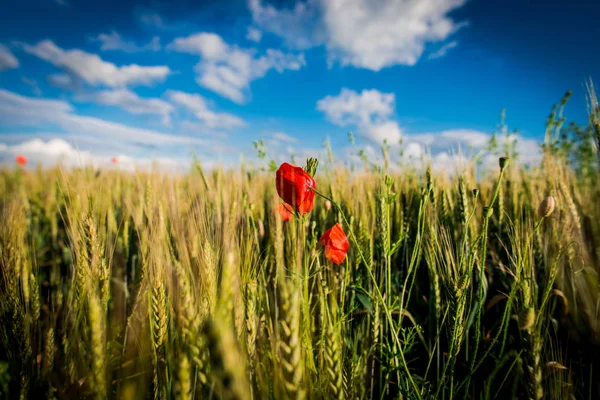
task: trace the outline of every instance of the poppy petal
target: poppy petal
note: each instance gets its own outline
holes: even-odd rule
[[[321,237],[319,241],[323,243],[325,248],[324,254],[327,259],[336,264],[340,264],[345,258],[349,244],[347,238],[340,225],[337,222],[333,227],[326,231]]]
[[[279,214],[280,216],[284,222],[289,221],[293,216],[293,211],[291,207],[287,204],[279,204],[278,209]]]
[[[301,168],[287,163],[282,163],[276,173],[276,188],[279,195],[284,202],[292,206],[293,210],[298,210],[301,216],[312,210],[314,203],[314,191],[311,189],[316,187],[314,179]]]

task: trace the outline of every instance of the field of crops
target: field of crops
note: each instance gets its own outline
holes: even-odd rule
[[[577,398],[594,399],[599,397],[600,191],[597,159],[584,165],[577,146],[559,146],[565,139],[558,135],[552,145],[544,148],[542,163],[527,169],[519,166],[518,157],[500,158],[491,169],[476,174],[475,164],[450,175],[431,173],[427,168],[399,170],[358,162],[352,172],[325,160],[308,160],[305,173],[285,165],[279,171],[250,168],[204,171],[198,163],[185,175],[110,170],[5,168],[0,174],[0,390],[4,398],[235,399],[336,398],[340,399]],[[563,131],[557,118],[550,130]],[[284,209],[282,198],[292,205]],[[572,144],[581,139],[571,134]]]

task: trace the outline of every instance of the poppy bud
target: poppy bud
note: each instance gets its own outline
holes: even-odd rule
[[[534,326],[536,315],[534,308],[530,307],[525,309],[524,309],[519,316],[518,321],[519,325],[519,329],[524,330],[528,330]]]
[[[314,176],[318,167],[318,160],[315,158],[308,158],[307,161],[306,167],[304,169],[310,176]]]
[[[548,196],[541,202],[538,211],[538,215],[543,218],[547,217],[551,215],[555,208],[555,201],[553,197],[549,196]]]
[[[346,256],[346,253],[349,247],[349,243],[347,238],[340,225],[337,222],[333,227],[326,231],[318,241],[324,244],[324,254],[327,259],[336,264],[342,263]]]
[[[491,218],[493,214],[493,207],[484,207],[483,210],[484,213],[487,218]]]
[[[503,170],[508,164],[510,159],[507,157],[500,157],[499,160],[499,165],[501,170]]]

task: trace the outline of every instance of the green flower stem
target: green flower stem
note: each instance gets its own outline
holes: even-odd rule
[[[499,193],[505,169],[505,167],[501,167],[499,176],[492,199],[489,204],[487,211],[484,217],[483,238],[481,249],[481,265],[480,278],[478,283],[479,287],[478,293],[479,301],[475,331],[475,346],[474,353],[472,357],[469,369],[470,371],[468,375],[471,376],[474,370],[475,364],[475,360],[477,356],[480,339],[481,319],[484,301],[483,297],[484,293],[483,284],[485,276],[485,265],[487,250],[489,220],[493,214],[493,207]],[[465,388],[464,397],[467,397],[470,384],[470,381],[468,381]]]
[[[369,276],[373,283],[377,297],[377,299],[381,304],[389,324],[392,330],[392,334],[400,355],[402,362],[404,368],[410,383],[413,389],[417,395],[418,399],[422,400],[422,396],[418,387],[414,381],[408,367],[402,350],[402,346],[398,337],[397,331],[394,328],[392,316],[379,288],[377,281],[371,269],[370,265],[367,261],[362,251],[351,226],[345,214],[338,203],[329,197],[321,193],[314,188],[311,188],[315,193],[326,200],[329,200],[340,213],[343,219],[345,224],[348,228],[351,238],[359,254],[361,260],[366,267]]]

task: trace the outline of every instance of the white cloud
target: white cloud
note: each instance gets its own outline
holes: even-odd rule
[[[37,81],[28,78],[24,76],[21,76],[21,81],[32,88],[33,93],[37,96],[41,96],[43,94],[37,82]]]
[[[440,133],[439,136],[435,136],[437,141],[441,137],[450,141],[461,142],[472,146],[477,148],[484,147],[489,141],[490,135],[477,130],[461,129],[455,129],[451,130],[447,130]]]
[[[276,132],[272,134],[273,139],[277,140],[277,141],[289,143],[297,143],[298,139],[282,132]]]
[[[223,139],[227,137],[227,133],[220,131],[214,129],[216,128],[209,128],[206,123],[195,120],[181,120],[178,125],[181,132],[186,134],[193,135],[206,135],[212,138],[216,138]]]
[[[163,19],[158,13],[154,12],[145,12],[139,15],[139,19],[143,24],[161,29],[167,29],[167,27],[163,20]]]
[[[7,125],[13,125],[35,127],[42,125],[60,127],[66,132],[86,138],[93,137],[106,139],[110,138],[124,144],[148,145],[153,146],[204,144],[203,141],[189,137],[179,136],[163,133],[152,130],[134,127],[93,117],[77,115],[70,104],[64,101],[32,98],[23,96],[4,90],[0,89],[0,120]]]
[[[382,93],[375,89],[369,90],[363,90],[360,94],[347,88],[343,88],[338,96],[328,96],[322,99],[317,102],[317,109],[325,113],[328,119],[333,123],[340,126],[346,126],[350,124],[369,124],[376,121],[387,120],[394,112],[395,95],[392,93]]]
[[[363,91],[359,93],[344,87],[338,96],[326,96],[317,102],[317,110],[324,112],[329,121],[336,125],[344,127],[351,125],[357,126],[359,134],[379,143],[386,139],[389,143],[397,143],[402,136],[402,131],[397,122],[392,119],[395,105],[395,95],[391,93],[382,93],[375,89]]]
[[[2,120],[7,123],[14,121],[25,123],[29,122],[34,123],[34,120],[47,120],[51,119],[56,115],[69,114],[72,110],[71,105],[66,102],[58,100],[39,99],[22,96],[0,88],[0,115],[3,117]]]
[[[542,154],[539,141],[518,136],[514,134],[509,134],[508,136],[502,135],[498,135],[496,138],[497,144],[499,149],[503,149],[508,142],[512,145],[516,139],[515,149],[518,154],[518,158],[521,163],[535,163],[541,160]],[[498,157],[488,154],[484,160],[487,165],[498,165]]]
[[[406,168],[422,171],[430,165],[435,172],[437,173],[450,175],[463,170],[472,164],[472,159],[465,156],[450,149],[438,152],[434,154],[427,151],[424,145],[416,142],[405,143],[402,153],[398,152],[394,147],[388,154],[389,167],[393,171],[399,172]],[[366,145],[360,149],[371,165],[384,166],[384,161],[381,152],[381,150],[371,145]],[[347,147],[342,150],[346,158],[355,162],[362,163],[360,155],[355,148]],[[410,135],[406,135],[403,139],[410,140]]]
[[[427,133],[405,133],[394,118],[395,110],[395,95],[391,93],[382,93],[377,90],[364,90],[359,93],[345,88],[336,96],[327,96],[317,102],[317,109],[323,112],[329,121],[341,127],[354,126],[360,135],[376,143],[381,143],[385,140],[393,147],[392,153],[399,155],[397,146],[402,139],[404,159],[410,162],[419,159],[425,161],[429,160],[439,169],[463,168],[469,159],[476,155],[481,156],[485,166],[497,165],[497,156],[489,154],[485,149],[491,138],[491,134],[472,129],[453,129]],[[519,161],[526,163],[535,163],[541,156],[538,144],[535,140],[519,137],[515,148],[519,154]],[[364,149],[370,160],[379,158],[372,144],[367,144]],[[502,148],[507,141],[513,141],[516,136],[497,136],[498,147]]]
[[[72,77],[76,77],[91,85],[103,85],[111,87],[121,87],[135,84],[150,85],[164,81],[171,72],[169,66],[142,66],[135,64],[127,65],[119,67],[112,63],[104,61],[97,55],[88,53],[77,49],[71,50],[63,50],[49,40],[44,40],[33,46],[25,44],[24,50],[64,70]]]
[[[116,89],[101,91],[91,94],[82,95],[78,96],[78,100],[91,101],[102,104],[116,106],[122,108],[132,114],[153,114],[161,116],[164,124],[170,125],[170,115],[174,108],[171,104],[161,99],[155,98],[141,98],[135,93],[127,89]]]
[[[421,158],[424,154],[424,150],[422,146],[418,143],[415,142],[411,142],[406,145],[404,149],[404,156],[405,156],[410,159],[417,159]]]
[[[70,144],[62,139],[56,138],[45,142],[40,139],[35,139],[21,143],[17,145],[11,146],[11,149],[16,152],[23,153],[42,153],[54,156],[58,156],[70,153],[74,150]]]
[[[399,142],[403,135],[403,133],[401,129],[396,121],[387,121],[384,122],[366,125],[360,128],[363,135],[379,143],[386,141],[390,144],[395,144]]]
[[[261,77],[269,71],[267,70],[274,69],[281,74],[287,69],[295,71],[299,70],[306,65],[304,54],[300,54],[296,55],[288,53],[283,53],[282,51],[274,49],[267,49],[265,56],[258,59],[259,63],[263,68],[257,70],[261,72],[257,77]]]
[[[293,9],[277,9],[269,4],[263,4],[263,0],[249,0],[248,3],[252,16],[254,22],[266,31],[277,35],[283,38],[288,46],[299,49],[304,50],[323,43],[325,31],[321,13],[320,0],[309,0],[305,2],[299,1],[296,3]]]
[[[94,40],[101,42],[101,50],[107,51],[108,50],[119,50],[127,53],[131,53],[145,51],[159,51],[161,48],[159,37],[155,36],[152,38],[150,42],[142,46],[137,45],[134,41],[125,41],[116,31],[113,31],[109,34],[99,34]]]
[[[429,54],[428,58],[431,59],[435,59],[440,58],[446,55],[448,51],[449,51],[454,48],[457,47],[458,43],[457,41],[451,41],[440,48],[436,51],[430,54]]]
[[[47,141],[38,138],[34,138],[12,145],[4,145],[4,149],[0,148],[0,162],[11,162],[15,155],[22,155],[26,157],[30,165],[42,164],[44,166],[54,165],[58,163],[67,167],[73,167],[91,164],[95,161],[101,161],[101,157],[94,157],[90,151],[83,151],[76,148],[62,138],[54,138]]]
[[[260,42],[262,37],[262,33],[260,30],[253,27],[248,27],[247,32],[246,38],[251,41],[258,43]]]
[[[313,157],[322,160],[326,159],[327,157],[326,151],[322,148],[314,148],[295,146],[287,146],[284,148],[273,146],[273,151],[269,153],[269,157],[273,157],[277,163],[288,162],[293,162],[299,165],[304,165],[307,159]]]
[[[458,169],[464,168],[473,156],[480,156],[486,168],[495,168],[498,164],[498,156],[492,154],[485,149],[489,143],[492,134],[470,129],[454,129],[431,133],[410,134],[404,135],[405,149],[405,156],[409,157],[413,156],[420,157],[429,154],[434,167],[440,170],[452,167]],[[497,142],[500,149],[506,142],[516,140],[516,150],[518,154],[518,162],[525,164],[538,162],[541,158],[541,152],[538,141],[532,139],[511,135],[507,136],[497,136]]]
[[[199,55],[202,60],[194,67],[197,74],[196,82],[200,85],[217,93],[237,103],[243,103],[248,100],[250,91],[249,85],[251,81],[264,77],[270,69],[274,69],[280,73],[286,70],[298,70],[305,65],[304,55],[285,54],[279,50],[268,49],[265,55],[257,57],[253,49],[244,49],[227,44],[219,35],[212,33],[199,33],[190,36],[175,39],[168,47],[176,51]]]
[[[9,48],[4,45],[0,44],[0,71],[17,68],[19,67],[19,61],[10,50]]]
[[[47,76],[47,82],[56,87],[60,88],[64,90],[73,90],[77,87],[77,83],[75,81],[70,75],[66,74],[53,74]]]
[[[213,33],[198,33],[185,37],[177,38],[168,46],[177,51],[195,54],[211,60],[218,60],[226,57],[230,51],[229,45],[218,35]]]
[[[340,61],[342,65],[351,65],[377,71],[385,67],[399,64],[404,65],[414,65],[423,53],[426,42],[435,42],[444,40],[457,29],[457,25],[445,15],[449,12],[463,5],[466,0],[387,0],[379,2],[375,5],[368,0],[353,1],[349,0],[336,0],[323,3],[330,5],[325,12],[325,19],[329,33],[327,47],[331,57]]]
[[[430,160],[432,168],[435,173],[445,173],[450,175],[454,173],[459,173],[467,168],[471,165],[471,161],[466,157],[460,153],[456,154],[452,154],[446,151],[437,154],[431,157]]]
[[[127,170],[131,171],[136,170],[158,170],[162,172],[184,172],[189,169],[192,161],[189,157],[155,157],[151,158],[143,157],[132,157],[124,154],[120,154],[116,156],[118,162],[117,166],[112,165],[113,167],[117,167],[121,170]],[[203,162],[202,166],[207,169],[213,167],[217,163],[209,162]],[[110,161],[107,159],[102,159],[102,164],[106,167]]]
[[[487,145],[491,136],[487,133],[476,130],[466,129],[453,129],[439,132],[429,133],[423,133],[411,135],[412,140],[415,140],[435,150],[439,150],[446,149],[451,146],[459,146],[462,148],[467,148],[480,149]]]
[[[395,65],[413,65],[420,59],[427,43],[440,42],[445,40],[464,24],[456,23],[448,16],[450,12],[463,6],[467,0],[378,0],[316,0],[298,1],[292,9],[277,9],[261,0],[249,0],[248,4],[255,24],[264,30],[282,37],[288,45],[296,48],[305,49],[315,46],[325,45],[330,62],[337,61],[343,66],[350,65],[377,71],[383,68]]]
[[[231,114],[215,112],[209,109],[207,101],[200,94],[194,94],[178,91],[173,91],[171,90],[166,93],[170,100],[170,101],[183,107],[194,114],[195,117],[209,128],[222,128],[227,129],[241,127],[246,125],[245,121]]]
[[[14,156],[18,154],[27,157],[29,164],[33,166],[40,164],[47,167],[58,164],[68,168],[85,166],[118,168],[124,170],[148,169],[155,167],[159,167],[161,171],[182,171],[189,167],[191,160],[187,157],[156,157],[152,158],[142,157],[134,157],[123,153],[105,154],[80,149],[77,145],[71,143],[61,138],[54,138],[46,141],[37,137],[11,145],[0,143],[0,163],[14,163]],[[118,160],[116,166],[112,161],[112,156]]]

